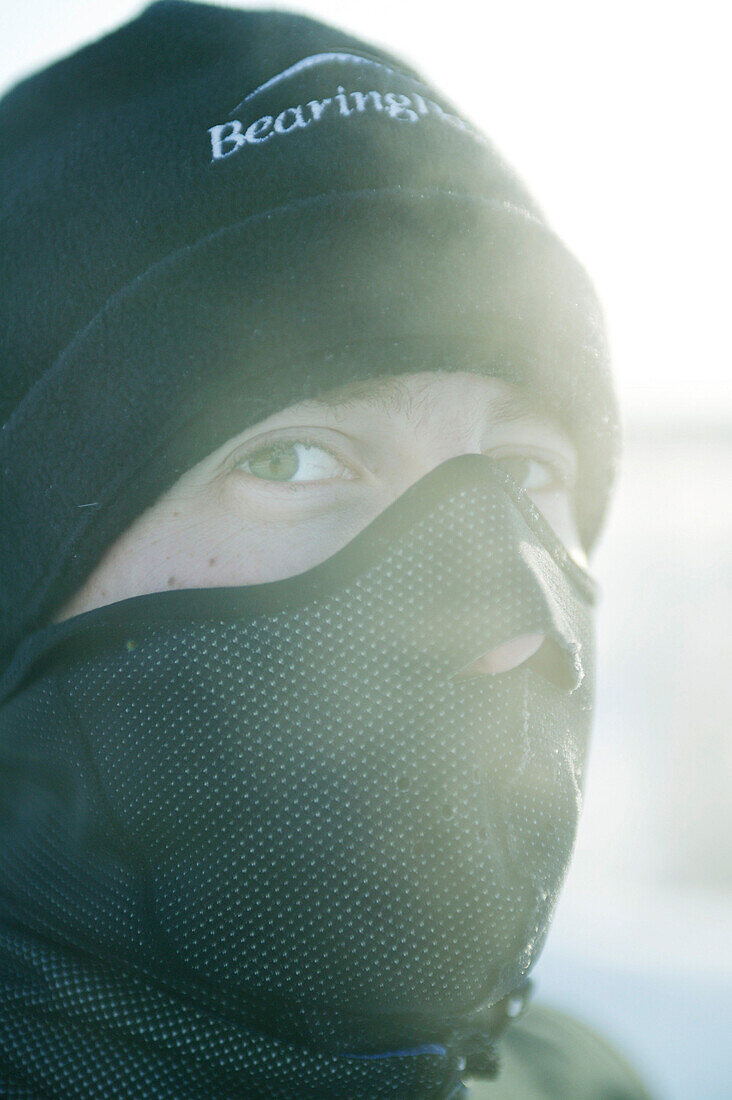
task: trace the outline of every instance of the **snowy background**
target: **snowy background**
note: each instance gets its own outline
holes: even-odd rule
[[[433,5],[405,0],[314,0],[285,5],[337,23],[402,55],[430,78],[495,141],[538,197],[551,221],[592,273],[607,311],[625,428],[625,455],[618,493],[593,566],[602,586],[597,720],[576,858],[536,978],[539,995],[597,1026],[633,1059],[661,1100],[725,1100],[732,1095],[732,1055],[728,1038],[732,1017],[732,831],[730,826],[732,675],[729,656],[732,435],[729,322],[732,178],[728,116],[732,95],[725,14],[721,3],[519,1],[498,6],[457,0]],[[10,0],[4,5],[0,60],[1,87],[131,17],[141,6],[122,0]]]

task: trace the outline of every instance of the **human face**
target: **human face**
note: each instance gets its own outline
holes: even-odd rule
[[[307,570],[333,555],[410,486],[450,457],[469,453],[485,453],[500,461],[521,484],[575,559],[586,566],[574,515],[573,496],[577,460],[573,443],[554,421],[543,414],[524,392],[501,380],[465,373],[424,372],[356,383],[291,406],[238,434],[189,470],[111,545],[84,584],[53,618],[55,622],[125,598],[167,589],[251,585],[283,579]],[[544,637],[535,634],[513,639],[493,650],[468,670],[472,674],[508,671],[536,652]]]

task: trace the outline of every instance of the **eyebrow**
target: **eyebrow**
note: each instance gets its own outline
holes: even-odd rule
[[[397,411],[402,412],[413,409],[416,401],[406,390],[398,377],[386,377],[349,383],[308,399],[307,402],[316,406],[334,409],[360,404],[383,411]],[[513,423],[522,420],[533,420],[556,425],[556,419],[542,410],[531,396],[520,393],[511,393],[492,399],[488,411],[488,421],[493,424]],[[430,397],[426,394],[423,400],[429,401]]]

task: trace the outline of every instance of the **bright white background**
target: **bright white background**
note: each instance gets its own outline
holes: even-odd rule
[[[314,0],[286,5],[341,25],[400,54],[424,73],[494,140],[539,198],[550,220],[591,271],[606,307],[625,426],[625,459],[617,497],[594,566],[602,584],[598,713],[583,820],[573,869],[536,977],[540,994],[596,1024],[633,1058],[663,1100],[721,1100],[732,1095],[728,1032],[732,1019],[732,831],[728,808],[732,777],[732,678],[729,653],[732,450],[732,389],[730,385],[731,199],[729,36],[721,2],[520,0],[498,5],[457,0],[430,5],[409,0]],[[125,0],[13,0],[4,6],[0,58],[1,87],[129,18],[142,6]]]

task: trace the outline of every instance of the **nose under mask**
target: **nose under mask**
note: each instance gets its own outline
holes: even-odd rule
[[[378,1056],[401,1047],[448,1044],[461,1027],[522,984],[542,947],[573,847],[592,704],[594,583],[572,559],[531,501],[500,466],[485,456],[454,457],[416,483],[334,556],[302,575],[258,586],[166,591],[103,607],[28,636],[1,682],[0,741],[7,776],[1,879],[4,921],[91,958],[115,962],[266,1033],[277,1042],[305,1044],[325,1055]],[[533,657],[498,675],[464,675],[479,658],[511,639],[537,633],[546,639]]]

